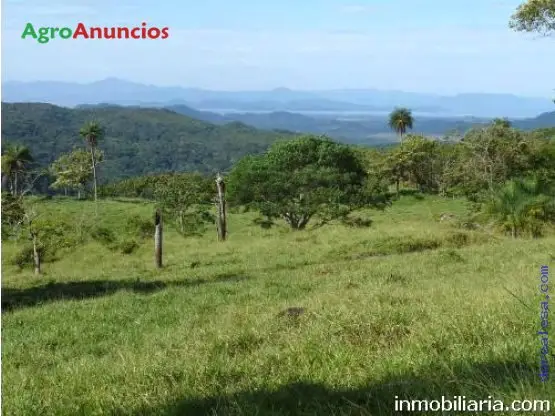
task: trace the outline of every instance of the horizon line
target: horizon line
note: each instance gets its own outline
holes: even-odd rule
[[[426,95],[440,97],[454,97],[464,95],[500,95],[511,96],[519,98],[546,99],[553,100],[553,96],[529,95],[525,94],[521,95],[510,92],[480,92],[476,91],[470,92],[460,92],[448,94],[444,94],[435,92],[419,92],[403,90],[397,90],[381,89],[377,87],[338,87],[314,89],[296,89],[284,86],[278,86],[266,89],[239,89],[235,90],[223,89],[217,89],[193,86],[175,85],[160,85],[149,83],[144,83],[130,80],[114,76],[110,76],[98,80],[85,82],[80,82],[49,79],[26,80],[6,79],[1,81],[2,85],[10,83],[26,84],[35,83],[61,83],[86,86],[107,81],[118,81],[143,86],[161,88],[176,88],[214,92],[234,92],[238,93],[243,92],[272,92],[278,90],[285,90],[295,92],[322,92],[345,91],[369,91]]]

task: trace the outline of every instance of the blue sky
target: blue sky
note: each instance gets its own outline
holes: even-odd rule
[[[499,92],[548,97],[552,95],[555,60],[555,38],[543,38],[511,31],[507,25],[508,19],[521,0],[380,0],[354,1],[325,0],[233,1],[225,0],[165,1],[127,0],[52,0],[4,0],[2,12],[2,80],[54,80],[88,82],[110,77],[157,85],[176,85],[226,90],[269,89],[279,87],[302,89],[369,88],[450,94],[469,92]],[[170,27],[168,40],[55,40],[43,45],[21,37],[25,24],[30,21],[36,27],[74,27],[79,21],[91,26],[139,26],[144,20],[149,26]]]

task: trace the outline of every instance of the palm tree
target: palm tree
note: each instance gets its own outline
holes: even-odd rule
[[[414,120],[411,110],[404,108],[395,108],[391,113],[389,117],[389,127],[397,133],[402,141],[403,135],[406,133],[407,129],[412,129]]]
[[[14,196],[18,195],[19,185],[19,174],[26,170],[29,164],[34,161],[32,156],[28,147],[21,145],[9,145],[2,156],[2,186],[6,185],[11,180],[11,189]]]
[[[80,130],[81,137],[83,137],[90,148],[93,174],[94,198],[96,204],[97,201],[97,186],[96,163],[96,149],[98,145],[98,142],[103,135],[103,131],[99,123],[94,121],[90,121],[83,126]]]

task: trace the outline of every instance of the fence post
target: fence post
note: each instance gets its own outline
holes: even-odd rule
[[[162,268],[162,218],[161,213],[159,209],[157,209],[155,215],[155,237],[154,235],[155,243],[155,264],[157,268]]]
[[[41,263],[40,254],[37,243],[37,238],[35,233],[31,232],[32,237],[33,253],[34,268],[34,272],[37,276],[41,274]]]
[[[218,214],[217,217],[217,221],[218,241],[225,241],[227,234],[226,210],[225,193],[225,183],[222,176],[218,173],[216,180],[218,194],[217,207]]]

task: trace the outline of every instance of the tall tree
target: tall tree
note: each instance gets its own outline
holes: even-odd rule
[[[84,138],[90,148],[93,176],[94,196],[95,204],[97,201],[97,183],[96,160],[96,150],[98,145],[98,141],[102,138],[104,132],[103,131],[99,123],[94,121],[86,123],[80,130],[80,135]]]
[[[513,30],[527,32],[532,32],[547,36],[555,34],[555,0],[528,0],[519,6],[511,17],[509,25]]]
[[[414,121],[411,110],[404,108],[396,108],[391,113],[389,117],[389,127],[393,130],[399,135],[401,140],[403,139],[403,135],[406,133],[407,129],[412,129]]]
[[[502,183],[510,179],[523,176],[531,166],[529,137],[523,132],[513,128],[508,128],[494,122],[488,126],[469,130],[457,145],[460,151],[458,161],[451,172],[459,190],[467,196],[472,197],[486,193],[490,194],[494,192],[497,184]]]
[[[334,142],[328,139],[309,135],[290,141],[277,141],[264,155],[254,156],[247,156],[235,164],[228,177],[228,187],[229,203],[237,205],[244,205],[257,210],[268,219],[283,218],[294,230],[303,230],[313,217],[318,217],[321,225],[333,219],[344,218],[350,212],[360,206],[379,205],[379,196],[365,193],[367,174],[357,154],[348,146]]]
[[[439,187],[439,180],[441,165],[440,154],[439,149],[440,145],[438,141],[424,136],[408,135],[404,141],[400,146],[401,152],[404,156],[408,179],[421,191],[431,192],[436,191]]]
[[[178,233],[184,236],[194,234],[199,232],[207,222],[213,222],[214,218],[209,211],[214,192],[214,187],[211,178],[197,173],[184,173],[182,174],[173,174],[160,176],[155,186],[154,197],[161,211],[160,213],[166,222],[174,226]]]
[[[29,164],[33,162],[33,158],[28,147],[21,145],[12,145],[7,147],[2,157],[2,184],[5,185],[9,180],[11,183],[11,190],[14,196],[18,194],[19,188],[19,183],[20,175],[27,169]]]
[[[81,193],[87,183],[92,179],[93,173],[89,153],[85,150],[78,149],[70,153],[62,154],[50,167],[50,172],[55,176],[56,180],[51,186],[54,189],[67,189],[78,191],[78,199],[80,199]],[[103,152],[97,150],[95,154],[95,163],[97,164],[103,160]]]

